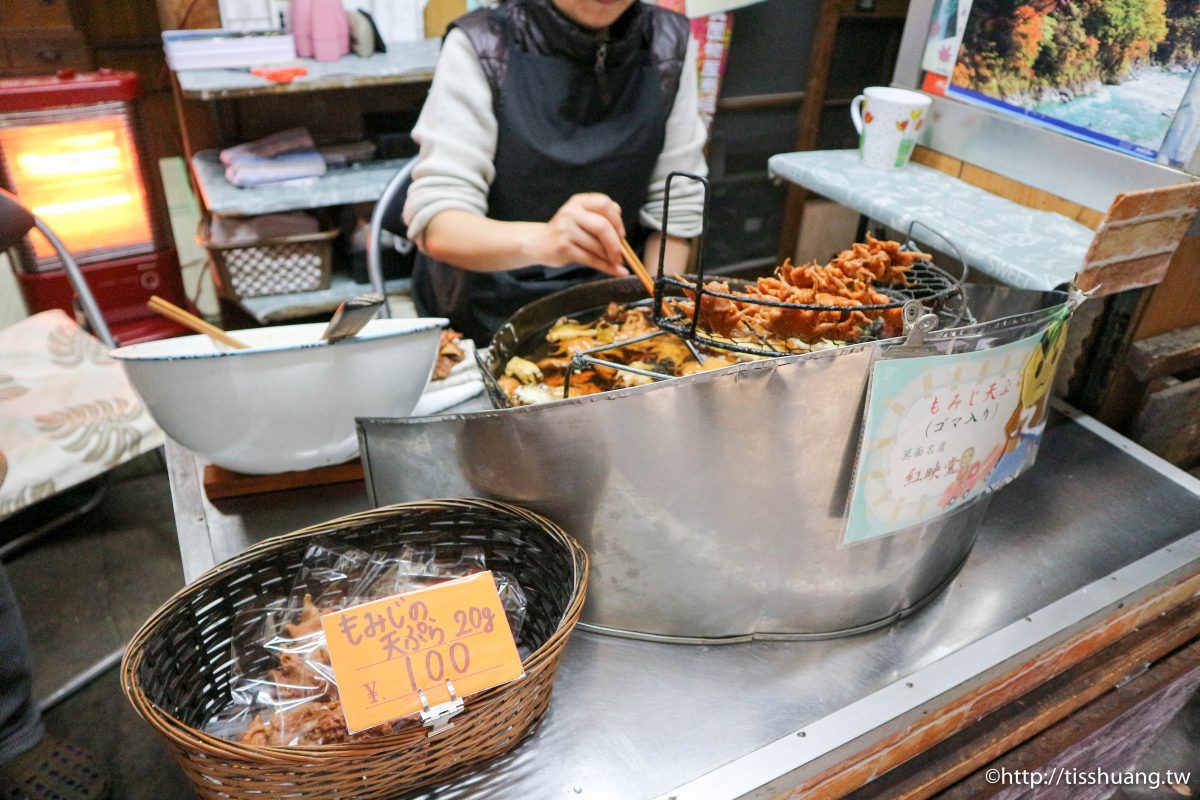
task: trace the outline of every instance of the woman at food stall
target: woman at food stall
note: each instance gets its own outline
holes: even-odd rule
[[[482,343],[522,305],[581,281],[624,274],[621,237],[645,248],[647,268],[657,270],[662,209],[667,175],[675,169],[705,175],[704,148],[706,132],[697,110],[696,52],[685,17],[639,0],[510,0],[493,9],[481,9],[456,20],[445,38],[431,89],[412,136],[421,146],[404,210],[409,236],[420,248],[412,277],[417,308],[423,315],[444,316],[468,336]],[[673,181],[664,269],[682,272],[689,256],[689,239],[701,233],[703,192],[696,181]]]

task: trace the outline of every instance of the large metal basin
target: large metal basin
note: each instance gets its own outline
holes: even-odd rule
[[[524,505],[550,517],[579,539],[591,556],[591,579],[583,623],[596,629],[640,637],[699,642],[843,635],[882,625],[916,608],[952,577],[969,552],[990,498],[984,497],[931,522],[878,539],[843,545],[844,518],[871,363],[883,345],[874,343],[799,356],[767,360],[637,388],[534,406],[427,418],[358,420],[372,500],[381,503],[474,494]],[[975,317],[990,322],[937,332],[931,338],[941,352],[961,352],[1008,343],[1044,328],[1066,295],[983,286],[967,288]],[[501,352],[563,315],[595,307],[618,295],[633,298],[637,289],[626,280],[574,288],[523,309],[496,341]]]

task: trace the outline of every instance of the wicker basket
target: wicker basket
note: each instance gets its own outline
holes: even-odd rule
[[[516,507],[484,500],[464,499],[402,504],[356,514],[262,542],[209,571],[165,603],[131,639],[121,669],[122,688],[137,712],[165,737],[199,797],[242,800],[270,798],[332,798],[364,800],[389,797],[460,776],[513,749],[536,726],[548,707],[554,675],[565,645],[583,607],[588,567],[586,554],[578,544],[547,519]],[[445,547],[478,546],[485,552],[488,567],[517,576],[527,596],[527,615],[521,639],[534,650],[523,662],[525,678],[466,698],[466,710],[454,719],[454,728],[431,739],[425,726],[409,725],[393,735],[364,741],[313,747],[267,747],[237,743],[210,736],[200,729],[206,720],[229,702],[230,639],[235,611],[257,601],[274,599],[286,592],[312,538],[324,535],[363,549],[408,543]]]
[[[201,222],[197,234],[197,242],[208,251],[213,267],[218,272],[220,292],[227,299],[235,300],[260,296],[311,291],[328,288],[330,284],[333,240],[339,235],[336,229],[264,239],[251,243],[215,243],[211,240],[210,219],[206,217]]]

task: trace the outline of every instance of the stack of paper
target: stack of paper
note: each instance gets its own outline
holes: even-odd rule
[[[296,56],[293,35],[275,30],[263,31],[242,31],[226,29],[166,30],[162,34],[166,59],[171,70],[255,67],[294,60]]]

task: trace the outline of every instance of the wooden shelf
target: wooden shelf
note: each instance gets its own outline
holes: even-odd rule
[[[301,59],[286,63],[307,67],[308,75],[296,78],[291,83],[277,84],[249,73],[233,69],[204,69],[175,71],[181,96],[186,99],[207,101],[271,95],[283,95],[326,90],[355,88],[402,83],[418,83],[431,81],[440,49],[440,39],[433,38],[412,42],[390,44],[388,52],[364,58],[352,54],[333,62],[321,62],[310,59]]]
[[[220,163],[217,150],[208,150],[196,154],[191,160],[193,175],[201,193],[205,208],[211,213],[234,216],[246,216],[374,201],[378,200],[391,180],[411,159],[377,160],[344,167],[331,168],[322,176],[245,188],[236,187],[225,180],[225,166]]]

